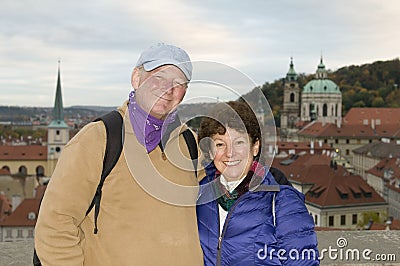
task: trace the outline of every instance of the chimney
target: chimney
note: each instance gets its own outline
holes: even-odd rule
[[[364,226],[364,230],[370,230],[373,224],[373,220],[371,218],[368,223],[369,224],[367,224]]]
[[[387,220],[385,224],[386,226],[385,230],[386,229],[387,230],[391,230],[391,228],[390,228],[392,224],[393,217],[391,215],[388,220]]]
[[[336,124],[338,128],[341,128],[341,119],[340,118],[336,120]]]
[[[312,141],[310,141],[310,154],[313,155],[314,153],[314,142]]]

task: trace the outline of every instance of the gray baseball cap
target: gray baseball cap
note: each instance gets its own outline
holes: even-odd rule
[[[143,66],[146,71],[151,71],[158,67],[165,65],[173,65],[179,68],[185,75],[190,82],[192,74],[192,66],[191,61],[188,55],[184,50],[180,48],[175,46],[162,43],[157,44],[149,47],[149,48],[142,52],[137,62],[136,67]]]

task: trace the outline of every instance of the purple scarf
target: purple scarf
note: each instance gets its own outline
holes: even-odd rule
[[[136,136],[138,141],[145,147],[148,153],[155,149],[160,142],[164,128],[167,128],[168,125],[175,121],[177,110],[175,110],[167,116],[166,120],[161,120],[156,118],[149,114],[140,107],[137,103],[134,97],[134,91],[131,91],[129,95],[129,102],[128,106],[130,121],[132,125],[133,130]]]

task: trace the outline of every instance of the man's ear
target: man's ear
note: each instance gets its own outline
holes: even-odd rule
[[[209,158],[212,160],[214,160],[214,153],[211,148],[210,148],[208,152]]]
[[[133,88],[133,89],[137,90],[135,89],[139,88],[140,82],[141,72],[139,68],[137,67],[135,67],[132,73],[131,80],[131,84]]]

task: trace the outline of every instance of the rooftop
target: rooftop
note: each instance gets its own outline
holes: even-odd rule
[[[42,160],[46,161],[47,159],[47,146],[35,145],[14,146],[0,145],[0,161],[15,160],[21,161],[22,160]]]
[[[330,156],[324,155],[317,155],[306,154],[295,156],[291,155],[283,158],[276,158],[273,162],[273,166],[281,170],[289,179],[293,184],[307,184],[313,186],[305,194],[307,203],[320,207],[327,207],[363,205],[377,205],[386,204],[385,200],[360,176],[349,173],[341,166],[333,165]]]

